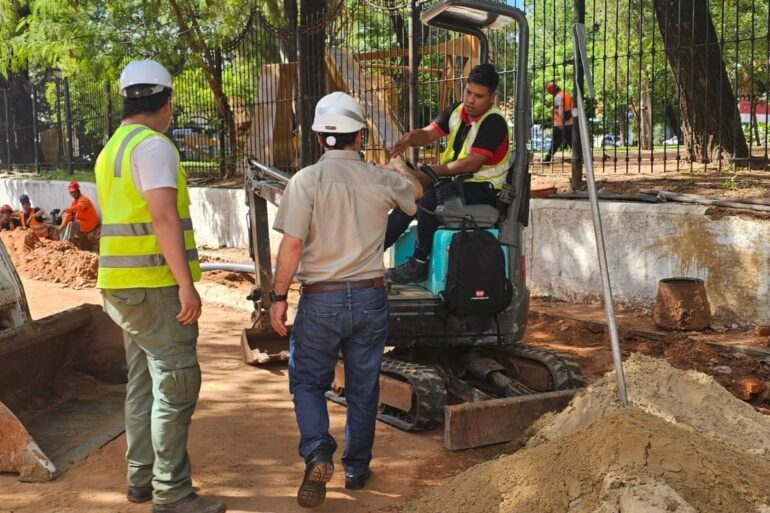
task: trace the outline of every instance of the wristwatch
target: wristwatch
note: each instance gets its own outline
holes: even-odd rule
[[[280,302],[287,301],[288,295],[289,294],[276,294],[274,290],[270,290],[269,295],[270,300],[274,303],[276,302]]]

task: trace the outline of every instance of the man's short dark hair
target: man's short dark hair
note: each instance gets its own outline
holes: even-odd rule
[[[164,107],[171,97],[171,89],[166,89],[158,93],[143,97],[135,98],[123,98],[123,110],[122,115],[123,119],[140,114],[154,114]]]
[[[485,86],[490,90],[490,94],[494,94],[497,88],[499,81],[499,76],[493,64],[481,64],[476,66],[471,70],[468,78],[468,82]]]
[[[318,132],[318,134],[321,138],[322,144],[329,149],[342,149],[353,144],[359,132],[345,133],[330,133]],[[335,145],[328,145],[326,138],[332,135],[335,139]]]

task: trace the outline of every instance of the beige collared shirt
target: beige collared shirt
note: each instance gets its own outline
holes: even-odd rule
[[[325,153],[317,163],[301,170],[291,178],[281,200],[273,227],[277,231],[305,241],[296,280],[306,284],[328,281],[357,280],[374,278],[384,275],[383,246],[388,214],[396,206],[410,216],[416,213],[413,185],[398,173],[364,163],[357,152],[346,150],[330,150]]]

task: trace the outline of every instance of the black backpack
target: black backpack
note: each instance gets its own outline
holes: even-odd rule
[[[468,221],[463,221],[462,229],[453,236],[448,252],[448,268],[446,280],[446,287],[442,295],[444,306],[449,313],[460,316],[489,314],[494,315],[505,310],[512,300],[513,290],[512,284],[506,276],[506,267],[505,256],[500,243],[494,235],[488,231],[479,229],[472,220],[473,229],[467,229]]]

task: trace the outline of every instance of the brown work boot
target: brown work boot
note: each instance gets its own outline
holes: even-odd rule
[[[226,505],[222,502],[218,500],[206,497],[199,496],[193,493],[176,502],[168,504],[153,504],[152,513],[224,513],[226,510]]]
[[[326,494],[326,484],[331,478],[333,474],[334,468],[332,460],[332,449],[326,446],[320,446],[306,458],[306,468],[303,481],[300,486],[297,495],[297,501],[300,506],[308,508],[313,508],[318,506],[324,502]]]
[[[141,503],[149,501],[152,499],[153,490],[152,486],[145,486],[139,487],[129,486],[127,489],[127,498],[129,502],[136,503]]]

